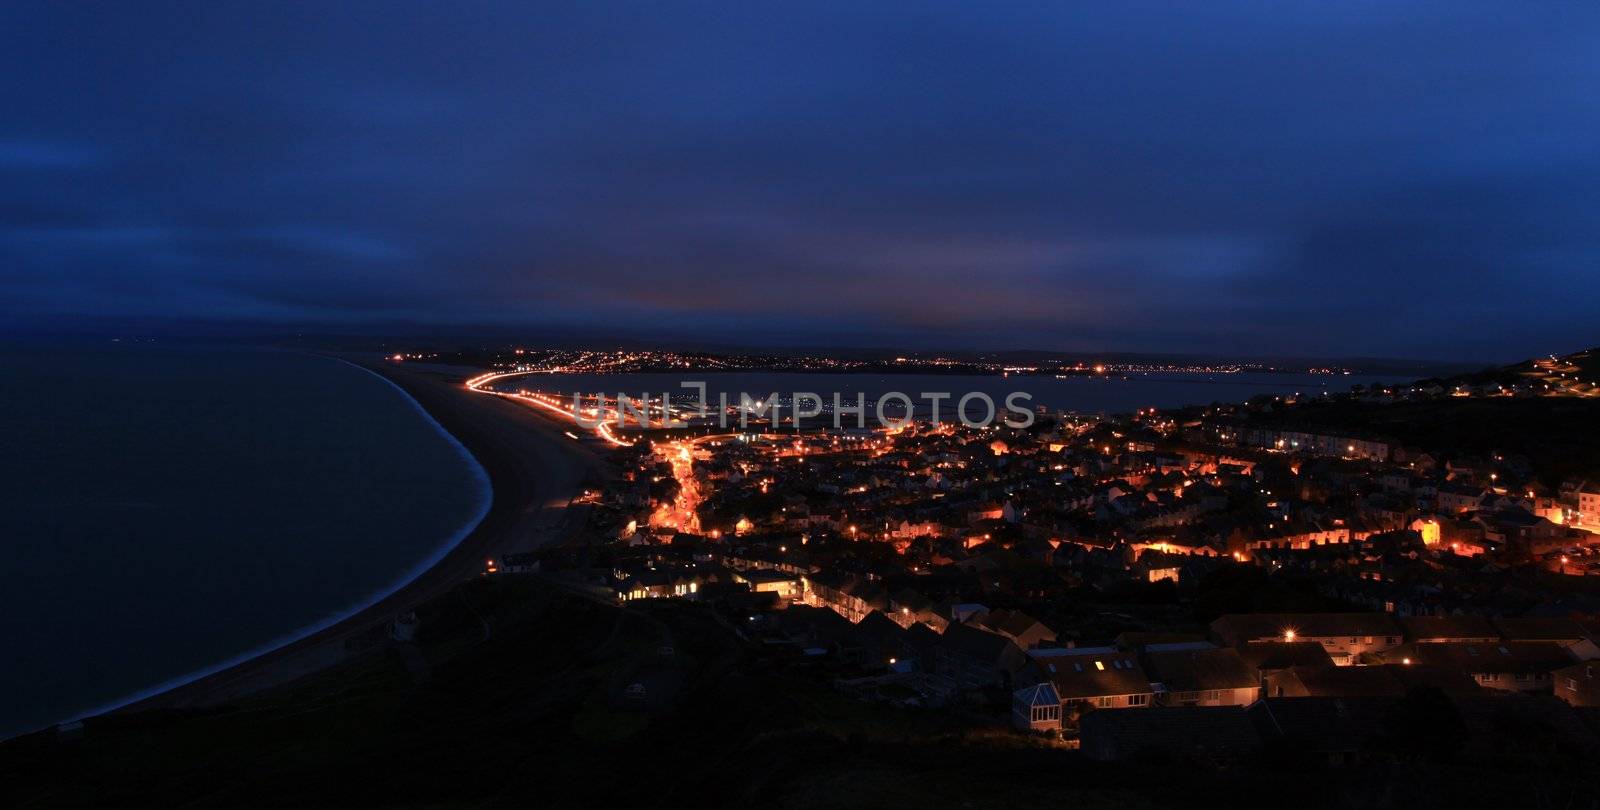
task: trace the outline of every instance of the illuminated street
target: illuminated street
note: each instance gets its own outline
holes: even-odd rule
[[[583,426],[577,414],[557,397],[542,393],[522,391],[514,392],[499,391],[489,387],[491,383],[504,379],[538,372],[521,371],[487,373],[467,380],[464,385],[472,391],[511,399],[531,405],[571,420],[576,425]],[[618,437],[614,431],[614,425],[610,419],[602,419],[592,429],[596,436],[609,444],[620,447],[631,447],[634,442]],[[597,406],[584,411],[584,416],[592,421],[599,416],[600,410]],[[608,400],[606,412],[611,413],[611,404]]]

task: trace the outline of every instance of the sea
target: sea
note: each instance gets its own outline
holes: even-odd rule
[[[182,347],[108,342],[67,347],[0,346],[0,738],[49,726],[163,690],[316,631],[386,595],[437,560],[483,517],[491,500],[487,476],[471,456],[398,387],[370,371],[337,359],[292,351]]]

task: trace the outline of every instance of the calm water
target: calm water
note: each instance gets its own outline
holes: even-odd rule
[[[110,344],[90,350],[0,350],[0,650],[0,737],[43,726],[117,702],[299,635],[368,603],[428,564],[480,518],[489,500],[484,472],[408,398],[382,378],[338,360],[267,351],[136,348]]]
[[[860,393],[870,402],[888,391],[906,392],[920,407],[923,392],[950,392],[955,398],[975,390],[991,395],[1004,417],[1005,396],[1014,391],[1028,392],[1034,404],[1082,412],[1129,412],[1148,407],[1170,407],[1217,402],[1239,402],[1258,394],[1289,395],[1348,391],[1353,385],[1401,381],[1408,378],[1277,373],[1190,374],[1167,372],[1121,376],[1055,378],[1051,376],[996,376],[769,373],[644,374],[593,375],[589,374],[534,375],[510,378],[498,384],[501,389],[527,388],[570,395],[575,392],[678,394],[680,381],[705,381],[710,402],[715,405],[719,393],[728,393],[730,404],[738,404],[740,391],[754,398],[777,392],[786,400],[796,392],[819,393],[829,404],[837,391],[845,404],[852,404]],[[946,400],[944,408],[953,408],[953,402]]]

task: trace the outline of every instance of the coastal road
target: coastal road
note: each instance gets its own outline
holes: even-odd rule
[[[226,703],[320,670],[350,658],[346,642],[482,573],[488,560],[565,541],[582,526],[569,502],[580,493],[585,481],[605,479],[610,474],[605,460],[591,449],[565,436],[566,427],[554,417],[512,400],[470,392],[464,384],[470,370],[408,367],[401,363],[362,357],[341,357],[382,375],[401,387],[471,452],[488,474],[493,490],[493,502],[482,522],[435,566],[387,597],[329,628],[230,668],[114,710],[121,713],[151,709],[199,707]]]

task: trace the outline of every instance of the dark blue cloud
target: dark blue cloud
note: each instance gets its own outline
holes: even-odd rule
[[[95,155],[90,151],[73,147],[66,144],[17,140],[0,142],[0,167],[10,170],[68,170],[87,167],[95,161]]]
[[[9,4],[0,16],[0,319],[55,322],[123,317],[264,323],[572,328],[594,334],[848,343],[1511,357],[1595,342],[1589,320],[1600,302],[1596,136],[1600,134],[1600,6],[1353,2],[1312,8],[1251,3],[1005,4],[382,3],[286,4]]]

